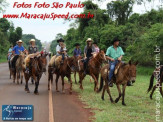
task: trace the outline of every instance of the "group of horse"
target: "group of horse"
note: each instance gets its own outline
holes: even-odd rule
[[[53,82],[53,76],[55,73],[56,77],[55,81],[56,83],[56,91],[59,92],[58,85],[58,81],[60,76],[61,77],[62,85],[62,91],[64,94],[64,87],[65,81],[64,83],[64,78],[67,77],[70,84],[69,91],[71,95],[72,91],[72,83],[71,74],[74,73],[75,75],[75,83],[76,81],[76,73],[80,74],[79,75],[79,81],[80,89],[83,89],[83,79],[84,79],[86,75],[90,75],[93,78],[94,82],[94,91],[98,93],[103,89],[102,96],[102,100],[104,100],[105,89],[106,90],[109,96],[112,103],[117,103],[122,96],[122,105],[126,105],[124,100],[125,96],[125,91],[127,84],[129,81],[133,83],[136,81],[136,67],[138,63],[138,62],[133,63],[131,60],[127,63],[122,63],[121,61],[116,65],[114,73],[114,78],[113,76],[111,83],[112,81],[115,85],[116,84],[119,95],[118,96],[115,100],[113,100],[108,83],[109,65],[106,59],[105,52],[101,50],[101,51],[91,58],[88,63],[87,70],[87,74],[85,74],[84,64],[84,60],[81,56],[77,57],[74,56],[70,57],[65,57],[65,58],[62,64],[61,62],[62,58],[62,56],[56,56],[56,55],[51,58],[48,65],[48,90],[50,90],[50,86]],[[23,74],[25,78],[25,91],[30,92],[28,86],[28,82],[30,78],[30,77],[34,79],[35,83],[35,88],[34,93],[38,95],[38,89],[40,78],[41,78],[43,73],[46,72],[47,61],[47,57],[45,57],[49,54],[41,54],[37,55],[32,58],[30,58],[29,65],[29,72],[26,72],[25,63],[24,61],[27,56],[22,52],[20,52],[20,55],[17,55],[18,57],[16,61],[12,60],[9,62],[10,76],[13,75],[13,81],[15,84],[16,75],[17,73],[17,82],[19,85],[19,79],[21,74],[21,85],[23,80]],[[151,78],[151,82],[149,87],[148,92],[152,89],[153,85],[154,74],[152,74]],[[163,72],[161,67],[160,72],[160,79],[161,79],[159,83],[162,84],[163,80]],[[157,85],[154,87],[150,97],[151,98],[154,91],[157,87]],[[100,85],[98,89],[98,80],[100,76]],[[160,88],[160,92],[163,97],[163,95],[162,88]],[[120,86],[122,86],[122,91],[120,87]]]
[[[47,60],[46,56],[49,54],[45,53],[47,54],[42,54],[40,53],[36,55],[31,54],[27,55],[23,52],[20,51],[20,54],[12,57],[9,61],[10,78],[10,80],[12,75],[13,77],[13,82],[14,84],[17,77],[17,84],[19,84],[19,80],[21,75],[21,85],[23,81],[23,76],[24,74],[25,82],[25,91],[30,92],[28,86],[28,82],[30,78],[34,79],[35,83],[35,87],[34,94],[38,94],[38,89],[40,78],[41,78],[43,73],[46,72]],[[32,56],[34,57],[30,58],[29,63],[29,70],[30,71],[26,72],[25,62],[25,59],[29,57],[30,55],[34,55]]]

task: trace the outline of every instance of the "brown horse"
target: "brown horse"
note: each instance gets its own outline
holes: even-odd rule
[[[32,77],[34,79],[35,83],[35,87],[34,94],[38,95],[36,94],[38,94],[38,90],[39,82],[42,76],[43,72],[46,72],[46,68],[47,62],[46,56],[49,54],[41,54],[40,56],[36,57],[30,59],[29,66],[29,73],[24,72],[25,79],[26,83],[25,88],[25,92],[26,90],[28,94],[30,92],[28,86],[28,82],[30,77]]]
[[[19,51],[20,54],[19,55],[15,55],[12,60],[10,64],[11,65],[10,68],[11,75],[13,75],[13,83],[15,83],[16,75],[17,77],[17,84],[19,84],[20,73],[21,75],[21,82],[22,84],[23,77],[24,63],[25,54],[23,52]]]
[[[25,54],[22,52],[21,51],[18,59],[17,58],[16,64],[16,68],[17,80],[17,84],[19,84],[19,79],[21,75],[21,85],[23,81],[23,74],[24,66],[24,62]]]
[[[53,73],[57,74],[56,75],[56,81],[55,79],[56,83],[56,89],[57,93],[59,91],[58,88],[58,80],[61,75],[62,83],[62,91],[64,94],[64,79],[65,75],[67,77],[69,82],[70,82],[70,95],[72,92],[72,86],[71,73],[73,69],[71,68],[74,66],[75,58],[73,57],[67,57],[66,59],[65,57],[63,64],[59,66],[61,67],[58,69],[56,67],[54,63],[54,61],[52,65],[49,65],[48,70],[48,91],[50,88],[50,80],[52,84],[53,82]],[[54,70],[55,67],[55,72]],[[53,61],[53,58],[52,59]]]
[[[151,76],[150,81],[149,87],[147,91],[149,93],[151,90],[152,88],[152,91],[150,95],[150,99],[152,99],[153,94],[156,88],[160,88],[160,92],[163,98],[162,84],[163,82],[163,66],[159,66],[161,67],[155,69]],[[157,80],[157,84],[154,86],[153,87],[154,78],[158,79]]]
[[[106,59],[104,51],[101,50],[96,56],[91,58],[88,63],[88,69],[87,67],[88,73],[88,75],[92,76],[92,77],[94,80],[94,91],[97,91],[98,89],[98,83],[99,73],[101,72],[99,72],[101,68],[101,66],[104,60],[105,62],[106,60]],[[83,62],[79,62],[79,77],[80,89],[84,89],[83,88],[82,82],[86,75],[85,73],[84,75],[84,67]]]
[[[126,64],[118,63],[116,67],[118,66],[119,68],[117,72],[115,69],[116,74],[114,79],[112,79],[115,84],[116,84],[119,94],[120,95],[116,98],[115,103],[117,103],[121,97],[122,95],[122,105],[126,105],[124,99],[125,95],[125,91],[127,84],[128,81],[132,81],[134,83],[136,79],[136,65],[139,63],[137,62],[134,64],[130,63],[132,62],[130,60],[128,64]],[[109,95],[110,99],[110,100],[113,104],[114,102],[112,98],[108,84],[108,69],[109,65],[105,65],[101,70],[101,76],[100,87],[98,92],[100,92],[102,89],[103,88],[102,96],[102,100],[104,100],[104,95],[106,89],[108,94]],[[122,85],[122,94],[121,92],[120,85]],[[103,81],[105,81],[105,85],[103,87]]]

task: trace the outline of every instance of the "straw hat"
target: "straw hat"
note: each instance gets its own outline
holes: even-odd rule
[[[16,42],[18,43],[22,43],[24,41],[20,40],[18,41]]]
[[[88,42],[92,42],[94,41],[90,38],[89,38],[85,41]]]
[[[31,39],[30,42],[35,42],[35,39]]]

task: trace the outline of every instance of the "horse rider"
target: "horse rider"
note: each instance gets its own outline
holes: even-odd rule
[[[111,81],[112,77],[113,77],[116,64],[118,64],[118,61],[122,61],[122,60],[124,53],[122,49],[119,45],[119,41],[120,41],[116,36],[112,42],[113,45],[108,48],[106,52],[106,58],[109,59],[109,63],[110,65],[109,66],[110,70],[108,79],[108,83],[111,88],[113,85],[113,83]]]
[[[33,54],[38,52],[38,46],[37,48],[35,41],[36,43],[35,39],[31,39],[29,42],[30,44],[28,48],[28,54]],[[31,76],[31,81],[33,84],[33,78]],[[28,61],[28,63],[29,63],[29,62]],[[26,70],[27,70],[27,69],[26,68]]]
[[[94,41],[90,38],[89,37],[86,41],[87,44],[84,49],[84,74],[86,75],[87,74],[88,64],[88,63],[90,59],[96,51],[95,48],[92,43]]]
[[[57,52],[56,56],[62,56],[62,58],[61,65],[62,63],[63,65],[64,57],[68,55],[67,54],[66,50],[67,51],[65,43],[64,45],[64,40],[62,38],[56,41],[59,43],[56,47],[56,52]]]
[[[97,42],[93,42],[93,46],[95,47],[96,53],[99,53],[100,50],[98,46],[97,47]]]
[[[81,44],[77,43],[73,46],[75,46],[75,48],[73,52],[74,57],[78,57],[81,56],[81,52],[80,45]]]
[[[7,60],[9,61],[10,60],[12,55],[13,45],[11,45],[8,51]]]
[[[15,64],[19,56],[20,52],[18,51],[26,52],[26,50],[22,45],[22,40],[18,40],[20,41],[17,41],[17,45],[15,46],[14,47],[12,51],[12,53],[14,56],[12,60],[12,64],[11,62],[12,65],[12,68],[15,68]]]

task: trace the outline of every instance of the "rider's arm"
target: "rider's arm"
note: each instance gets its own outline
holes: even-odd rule
[[[86,52],[87,48],[85,45],[84,52],[84,58],[86,58],[86,54],[87,50]]]

